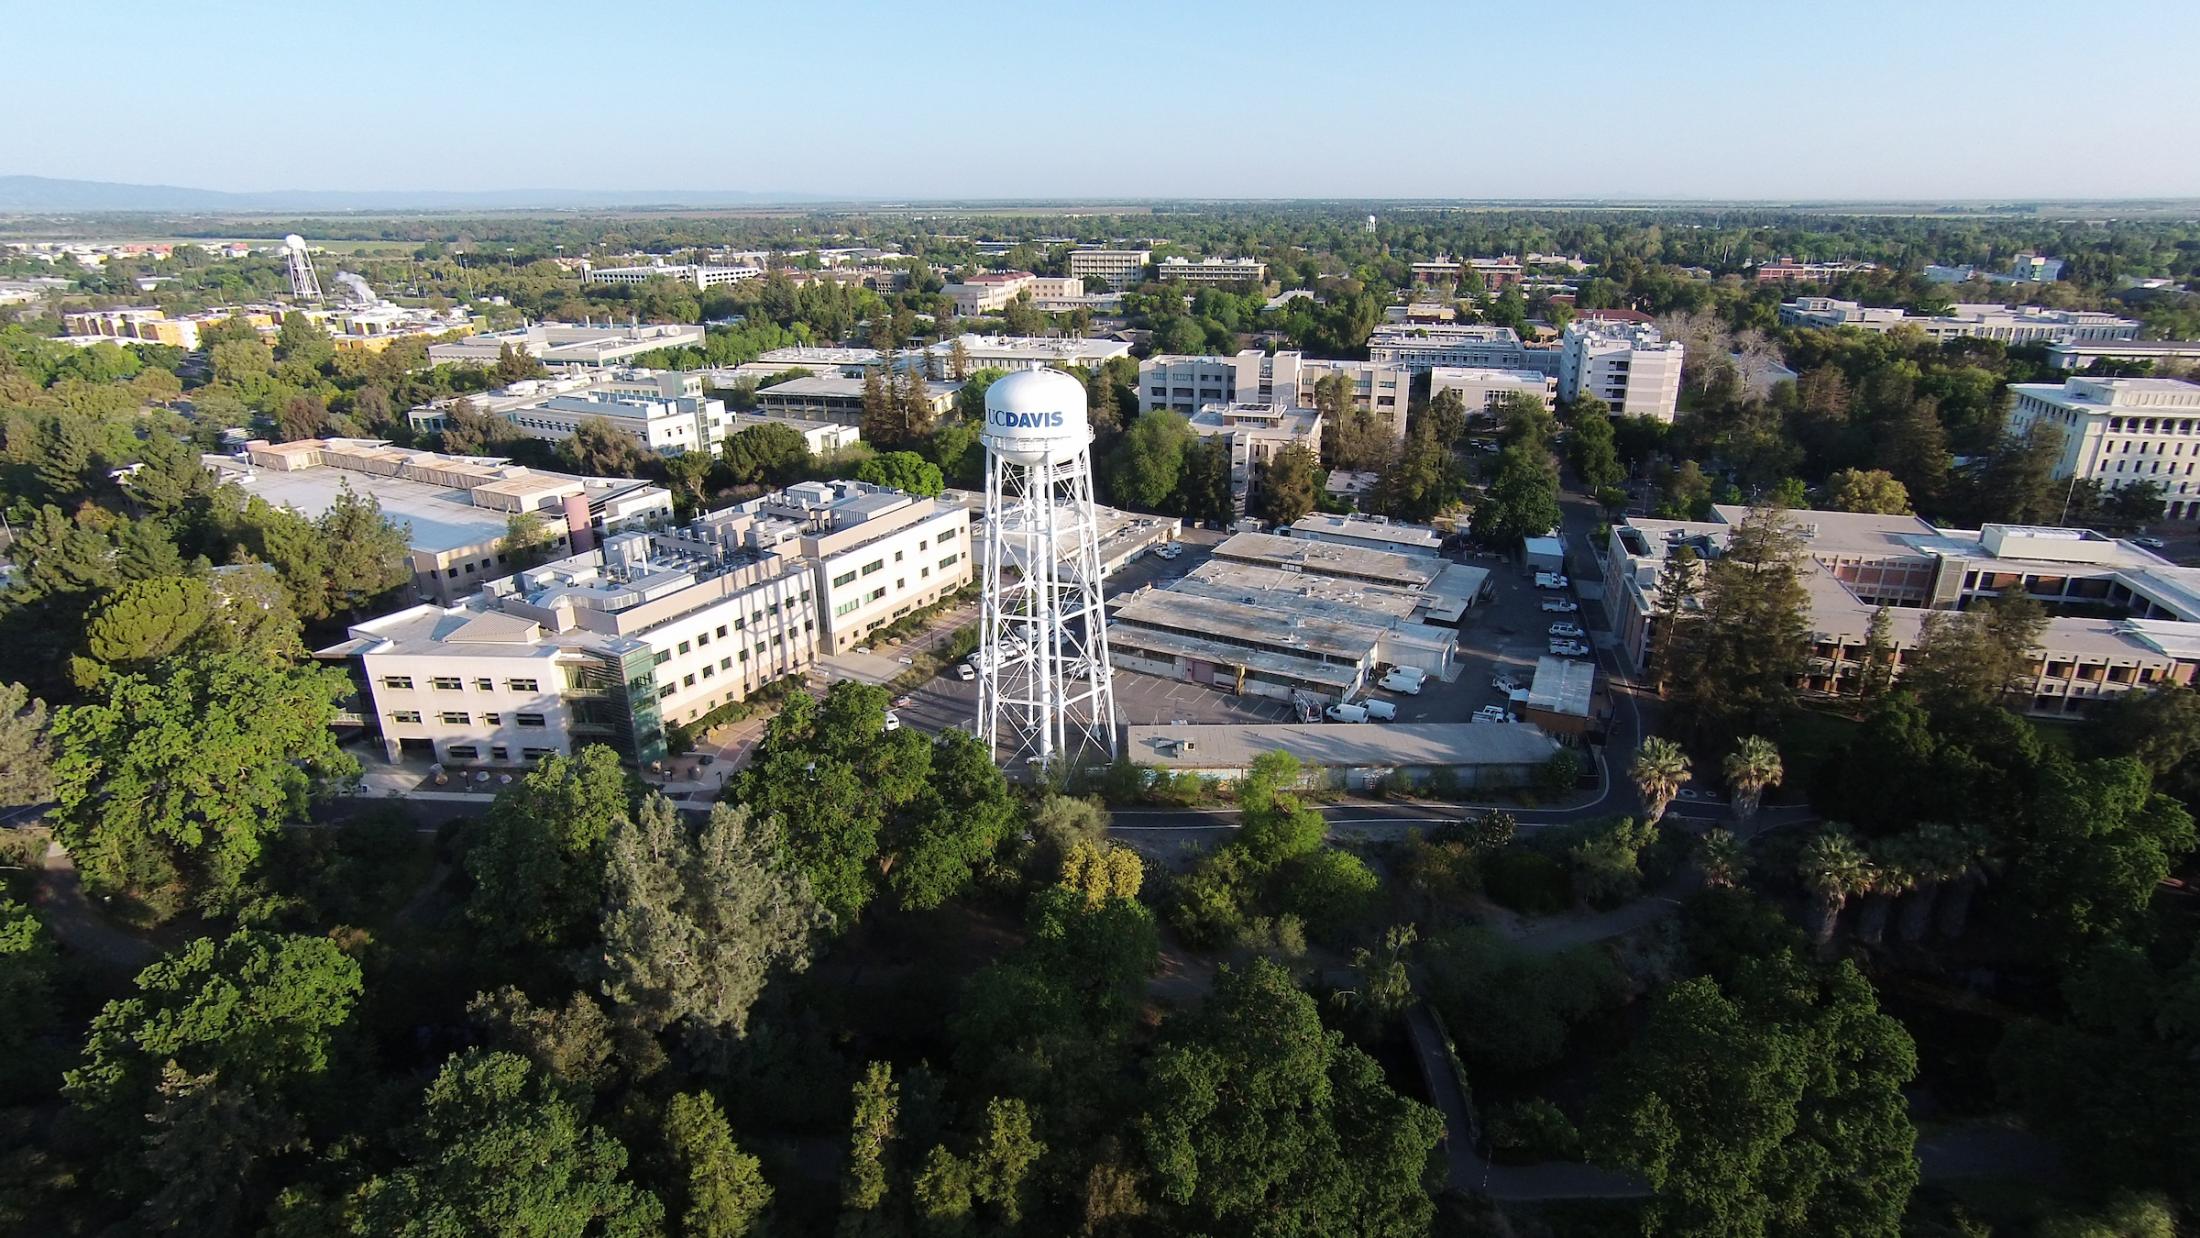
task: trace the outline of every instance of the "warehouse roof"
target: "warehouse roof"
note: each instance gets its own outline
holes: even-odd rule
[[[1557,744],[1534,725],[1481,725],[1470,723],[1198,725],[1128,726],[1126,755],[1135,762],[1167,770],[1243,769],[1264,752],[1280,750],[1292,753],[1305,765],[1321,768],[1507,766],[1542,764],[1556,750]]]

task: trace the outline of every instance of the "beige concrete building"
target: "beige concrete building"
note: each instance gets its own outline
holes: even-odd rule
[[[545,322],[505,331],[490,332],[428,346],[430,364],[459,363],[495,365],[506,345],[534,357],[550,367],[579,366],[607,366],[627,362],[644,353],[672,347],[701,347],[706,334],[703,326],[679,324],[591,325]]]
[[[1350,379],[1354,406],[1377,413],[1394,441],[1403,441],[1413,376],[1405,367],[1386,363],[1308,358],[1297,352],[1266,353],[1246,349],[1231,357],[1159,354],[1140,364],[1139,400],[1141,412],[1164,407],[1191,416],[1210,404],[1267,404],[1286,409],[1317,408],[1316,386],[1323,377],[1339,373]]]
[[[1470,416],[1490,412],[1501,400],[1517,394],[1535,400],[1548,410],[1556,401],[1558,386],[1557,377],[1530,370],[1444,367],[1430,369],[1430,397],[1432,401],[1446,391],[1458,391]]]
[[[455,456],[396,447],[382,440],[329,438],[274,444],[259,440],[246,443],[242,455],[201,457],[220,481],[311,518],[326,512],[346,491],[376,500],[386,518],[407,533],[416,595],[447,604],[514,570],[505,546],[513,516],[530,513],[543,521],[550,545],[560,553],[589,548],[610,533],[667,526],[674,515],[667,490],[641,480],[585,477],[531,469],[501,458]]]
[[[1068,269],[1071,276],[1079,280],[1096,277],[1105,281],[1110,288],[1119,290],[1135,286],[1143,280],[1145,271],[1151,261],[1151,250],[1141,249],[1077,248],[1068,255]]]
[[[1901,328],[1915,329],[1934,341],[1968,338],[1989,339],[2012,345],[2106,343],[2136,339],[2141,323],[2102,312],[1974,303],[1956,304],[1943,316],[1913,316],[1898,308],[1866,307],[1857,302],[1823,297],[1804,297],[1781,304],[1779,315],[1782,325],[1826,329],[1850,327],[1877,334]]]
[[[1559,398],[1570,403],[1591,395],[1606,403],[1614,416],[1643,416],[1670,423],[1675,416],[1682,383],[1684,348],[1679,341],[1666,341],[1655,327],[1638,323],[1578,320],[1568,323],[1562,336],[1557,384]]]
[[[1801,687],[1814,692],[1854,692],[1872,613],[1881,605],[1888,607],[1896,673],[1922,636],[1929,613],[1961,609],[2011,591],[2035,597],[2051,610],[2033,673],[2024,689],[2029,713],[2051,717],[2080,716],[2100,699],[2147,686],[2190,683],[2200,662],[2200,570],[2180,568],[2133,544],[2086,530],[1988,524],[1978,531],[1941,530],[1918,518],[1813,511],[1788,513],[1806,544],[1811,650]],[[1685,545],[1703,561],[1716,557],[1748,510],[1720,505],[1709,522],[1632,519],[1612,528],[1604,595],[1623,659],[1634,669],[1644,668],[1653,645],[1658,577],[1663,564]]]
[[[954,300],[957,315],[966,317],[999,312],[1021,295],[1028,295],[1035,301],[1081,297],[1083,293],[1082,279],[1078,277],[1042,277],[1026,271],[980,273],[970,276],[965,282],[947,284],[943,291]]]
[[[2087,478],[2112,489],[2148,481],[2162,486],[2167,515],[2174,520],[2200,516],[2200,385],[2167,378],[2072,378],[2061,384],[2012,384],[2008,429],[2021,434],[2036,425],[2053,425],[2063,436],[2063,450],[2054,470],[2057,478]]]
[[[1164,282],[1177,281],[1196,286],[1224,286],[1249,283],[1257,285],[1265,282],[1266,264],[1250,258],[1217,258],[1191,259],[1170,256],[1154,266],[1156,278]]]
[[[1248,509],[1251,490],[1259,472],[1280,452],[1292,446],[1303,447],[1319,459],[1324,420],[1319,410],[1286,408],[1273,404],[1217,403],[1207,405],[1189,419],[1192,431],[1202,439],[1219,443],[1231,461],[1231,483],[1237,514],[1244,515]]]

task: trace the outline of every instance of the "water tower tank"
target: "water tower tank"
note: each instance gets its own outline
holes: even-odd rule
[[[1064,463],[1089,445],[1091,438],[1085,388],[1075,377],[1057,370],[1031,370],[1010,374],[991,384],[985,395],[986,421],[980,440],[989,452],[1017,464]]]

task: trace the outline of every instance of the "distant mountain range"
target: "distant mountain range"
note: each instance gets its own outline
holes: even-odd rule
[[[709,190],[614,190],[528,189],[485,191],[337,191],[289,190],[243,193],[164,185],[146,185],[0,174],[0,213],[98,212],[320,212],[417,210],[498,210],[641,207],[723,207],[825,201],[815,195]]]

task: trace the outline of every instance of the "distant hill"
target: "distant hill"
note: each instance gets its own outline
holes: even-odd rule
[[[241,193],[185,187],[61,179],[21,175],[0,175],[0,213],[88,212],[316,212],[418,210],[487,210],[672,206],[715,207],[822,201],[819,197],[795,194],[709,190],[587,190],[531,189],[469,192],[425,190],[356,191],[289,190]]]

